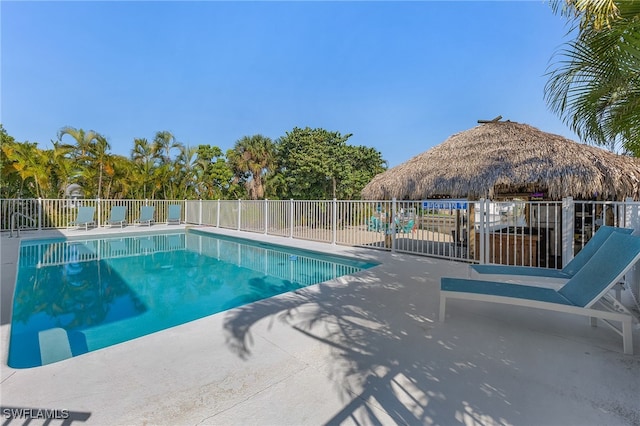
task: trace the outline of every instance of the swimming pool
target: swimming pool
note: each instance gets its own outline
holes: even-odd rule
[[[58,240],[22,241],[13,306],[8,364],[14,368],[27,368],[48,364],[129,340],[249,303],[372,267],[377,264],[353,259],[189,230],[190,231],[81,240]]]

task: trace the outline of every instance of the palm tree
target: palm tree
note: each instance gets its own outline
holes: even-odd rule
[[[47,158],[47,168],[49,171],[51,183],[51,187],[48,196],[55,197],[59,197],[63,196],[65,189],[70,183],[70,179],[73,173],[73,164],[69,156],[73,148],[58,141],[51,141],[53,149],[44,151]]]
[[[197,165],[197,148],[182,146],[179,149],[179,153],[176,159],[174,171],[176,177],[176,181],[179,187],[177,197],[181,199],[193,197],[197,194],[197,189],[198,180],[196,163]]]
[[[152,146],[154,154],[158,160],[162,163],[166,164],[171,162],[171,150],[180,146],[180,143],[176,141],[175,136],[171,132],[167,131],[158,131],[155,136],[153,142]]]
[[[73,127],[69,126],[64,126],[58,133],[58,140],[61,141],[63,136],[68,135],[74,139],[76,143],[75,147],[79,151],[78,154],[79,157],[83,157],[87,155],[91,151],[91,147],[97,135],[97,133],[91,130],[87,132],[82,129],[77,129]]]
[[[98,189],[97,191],[98,197],[102,196],[102,188],[103,178],[105,167],[109,160],[110,155],[106,152],[110,149],[110,145],[105,137],[99,134],[97,134],[95,139],[95,143],[92,148],[92,152],[94,160],[97,164],[98,170]]]
[[[86,131],[68,126],[61,129],[58,133],[58,140],[61,141],[64,135],[70,135],[75,141],[76,161],[80,168],[80,174],[83,175],[87,183],[93,188],[96,196],[100,197],[102,190],[102,181],[105,165],[108,160],[109,154],[106,152],[110,149],[110,145],[104,136],[92,130]]]
[[[122,199],[127,198],[136,198],[136,195],[133,191],[135,183],[135,163],[123,156],[118,155],[114,155],[109,158],[110,161],[106,164],[105,171],[105,175],[109,177],[109,182],[105,194],[105,198],[112,198],[113,197]]]
[[[260,135],[256,135],[249,137],[246,136],[236,142],[233,149],[229,153],[229,161],[237,177],[245,186],[250,199],[262,199],[265,193],[264,182],[265,175],[272,169],[275,162],[275,147],[271,139]]]
[[[16,143],[15,139],[7,133],[1,123],[0,126],[0,198],[14,198],[20,196],[20,188],[22,187],[23,183],[22,179],[18,176],[13,165],[13,161],[8,158],[5,152],[8,148],[13,147]]]
[[[580,29],[591,27],[596,30],[600,30],[606,27],[610,27],[621,15],[620,10],[615,1],[611,0],[600,1],[586,0],[552,0],[550,3],[555,13],[560,12],[562,15],[572,17],[578,20],[580,25]]]
[[[37,148],[37,143],[3,143],[2,150],[8,162],[7,166],[9,174],[16,173],[21,180],[20,196],[29,196],[42,197],[49,187],[50,183],[49,174],[47,164],[47,155],[42,151]]]
[[[163,198],[167,199],[169,197],[174,198],[173,189],[175,185],[173,173],[173,166],[171,156],[172,149],[179,149],[183,145],[176,141],[175,137],[170,131],[158,131],[155,136],[152,145],[152,149],[157,167],[154,171],[154,192],[162,188],[163,194]]]
[[[573,0],[566,3],[561,13],[575,16],[577,38],[555,54],[555,68],[549,72],[550,79],[545,87],[545,97],[550,106],[579,137],[589,142],[608,146],[613,149],[620,145],[624,150],[640,156],[640,63],[640,1],[635,0],[620,2],[597,2],[582,0]],[[557,12],[561,3],[556,1],[553,6]]]
[[[138,178],[137,180],[141,183],[143,192],[142,194],[143,198],[147,199],[147,189],[154,165],[153,160],[153,148],[146,138],[136,138],[134,141],[134,146],[131,152],[131,158],[136,167],[136,174]]]

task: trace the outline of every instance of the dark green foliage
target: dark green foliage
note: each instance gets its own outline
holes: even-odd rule
[[[0,126],[2,139],[1,164],[2,169],[0,194],[3,198],[62,197],[65,189],[71,183],[81,184],[87,198],[202,199],[289,199],[356,199],[372,177],[383,171],[385,162],[378,151],[372,148],[348,145],[346,141],[351,136],[319,129],[294,129],[276,142],[261,135],[240,138],[226,154],[217,146],[203,144],[190,148],[177,141],[173,134],[167,131],[157,132],[152,142],[144,138],[135,138],[129,158],[111,154],[109,141],[97,132],[65,126],[59,133],[52,150],[40,150],[35,143],[17,142]],[[63,144],[60,140],[64,135],[71,143]]]
[[[545,91],[545,96],[550,107],[584,141],[607,146],[614,151],[619,148],[640,157],[640,0],[630,1],[567,3],[562,14],[574,17],[575,40],[568,42],[556,53]],[[555,8],[559,10],[559,4],[555,1]]]
[[[346,143],[351,134],[346,135],[321,129],[307,129],[295,128],[277,141],[277,149],[281,175],[285,186],[280,198],[307,199],[354,199],[359,198],[360,191],[372,177],[384,170],[384,161],[380,153],[375,149],[359,146],[351,146]]]

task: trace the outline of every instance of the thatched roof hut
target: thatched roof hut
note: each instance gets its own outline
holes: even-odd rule
[[[479,125],[469,130],[453,135],[441,144],[409,160],[378,175],[363,189],[362,194],[365,199],[388,199],[392,198],[417,200],[442,196],[473,199],[484,198],[496,199],[503,195],[543,193],[545,199],[559,199],[570,196],[579,199],[623,200],[627,197],[640,198],[640,160],[632,157],[617,155],[599,148],[575,142],[558,135],[546,133],[526,124],[494,121]]]

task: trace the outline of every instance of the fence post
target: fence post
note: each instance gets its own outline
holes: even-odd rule
[[[562,254],[562,267],[566,266],[570,260],[572,260],[574,256],[574,229],[575,225],[574,221],[575,215],[575,204],[572,197],[567,197],[562,199],[562,232],[561,236]]]
[[[337,199],[333,197],[332,208],[332,244],[335,245],[337,240],[337,225],[338,227],[337,220]]]
[[[185,199],[183,200],[183,204],[184,208],[181,210],[184,211],[184,222],[186,225],[188,218],[188,206],[187,199]]]
[[[393,199],[392,197],[391,220],[390,226],[391,234],[391,252],[394,253],[396,252],[396,222],[397,206],[397,202],[395,196]]]
[[[237,223],[237,230],[240,231],[241,229],[241,212],[242,204],[241,199],[238,199],[238,204]]]
[[[627,197],[624,202],[625,206],[624,211],[625,212],[624,225],[625,227],[632,228],[636,231],[640,231],[640,214],[639,207],[638,203],[634,203],[633,198]]]
[[[217,205],[216,224],[216,228],[219,228],[220,226],[220,220],[221,206],[221,202],[219,198],[217,201]]]
[[[101,223],[101,201],[99,197],[96,199],[97,209],[97,216],[96,227],[100,227]]]
[[[478,256],[480,264],[485,264],[487,259],[488,232],[487,223],[488,219],[486,213],[487,206],[485,198],[480,198],[478,205],[478,209],[477,213],[479,217],[479,239]]]
[[[268,224],[269,226],[268,215],[269,210],[268,207],[268,199],[265,199],[264,202],[264,235],[268,235]]]
[[[625,219],[626,227],[635,229],[634,233],[637,233],[640,229],[640,204],[633,201],[633,198],[629,197],[625,199]],[[628,284],[631,289],[633,296],[637,299],[640,294],[640,272],[637,263],[627,274],[626,279]]]
[[[40,196],[38,199],[38,230],[42,230],[42,199]]]
[[[289,238],[293,238],[294,228],[294,200],[292,199],[290,199],[290,231]]]
[[[198,220],[198,224],[201,225],[202,225],[202,199],[199,199],[198,202],[199,207]]]

